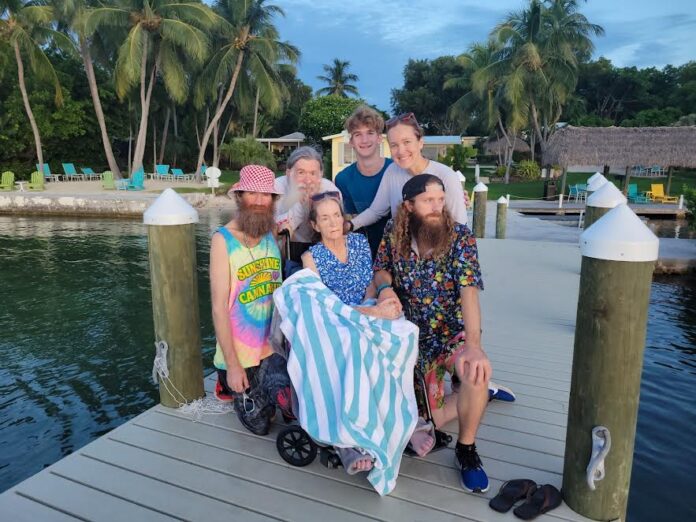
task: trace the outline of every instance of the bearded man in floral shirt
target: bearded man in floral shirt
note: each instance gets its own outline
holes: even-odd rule
[[[388,223],[374,263],[375,279],[379,300],[395,296],[401,301],[406,318],[415,323],[420,329],[418,364],[425,378],[427,396],[435,426],[440,427],[458,418],[459,432],[455,453],[462,487],[471,492],[485,492],[490,487],[475,446],[476,433],[489,399],[488,386],[492,370],[488,359],[481,346],[481,319],[478,293],[483,287],[478,259],[476,240],[467,226],[456,223],[446,208],[444,186],[440,179],[431,174],[419,174],[409,180],[402,189],[403,200],[394,219]],[[422,456],[432,449],[434,442],[432,434],[424,431],[422,437],[411,437],[412,449]],[[445,396],[444,379],[447,372],[461,382],[458,392]]]

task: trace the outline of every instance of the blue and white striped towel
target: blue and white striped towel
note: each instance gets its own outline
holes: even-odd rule
[[[275,305],[282,318],[281,328],[291,346],[288,362],[288,371],[299,401],[298,417],[301,425],[314,440],[335,446],[363,448],[375,458],[374,466],[367,478],[380,495],[389,494],[395,487],[403,451],[417,423],[418,413],[414,390],[413,375],[417,355],[418,327],[404,319],[393,321],[371,318],[346,305],[322,283],[318,275],[305,268],[291,276],[274,294]]]

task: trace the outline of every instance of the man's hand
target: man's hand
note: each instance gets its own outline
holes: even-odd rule
[[[398,318],[401,314],[402,307],[400,301],[395,297],[389,297],[377,303],[376,308],[379,312],[380,316],[385,319],[393,320]]]
[[[462,382],[466,381],[474,385],[479,385],[489,380],[492,374],[492,370],[489,359],[480,347],[476,345],[466,344],[455,363],[455,366],[458,376]]]
[[[240,366],[233,367],[228,367],[226,376],[227,382],[228,387],[237,393],[241,393],[245,391],[249,386],[249,384],[245,369]]]

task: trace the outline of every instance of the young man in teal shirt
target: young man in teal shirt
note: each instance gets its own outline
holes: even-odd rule
[[[341,190],[345,212],[349,214],[359,214],[371,205],[384,174],[393,160],[380,156],[380,148],[384,126],[384,121],[381,115],[373,109],[364,105],[357,108],[345,122],[345,129],[351,137],[349,143],[355,152],[358,160],[339,172],[335,179],[335,185]],[[383,235],[384,227],[391,216],[387,215],[375,223],[365,228],[373,258],[376,252]]]

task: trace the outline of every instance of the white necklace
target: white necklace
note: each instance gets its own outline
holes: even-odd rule
[[[251,258],[252,262],[258,260],[254,256],[252,250],[249,246],[247,242],[247,237],[246,233],[243,233],[243,237],[242,242],[246,248],[248,253]],[[268,238],[264,235],[259,242],[259,245],[263,240],[265,243],[265,252],[264,257],[268,257],[269,245]]]

